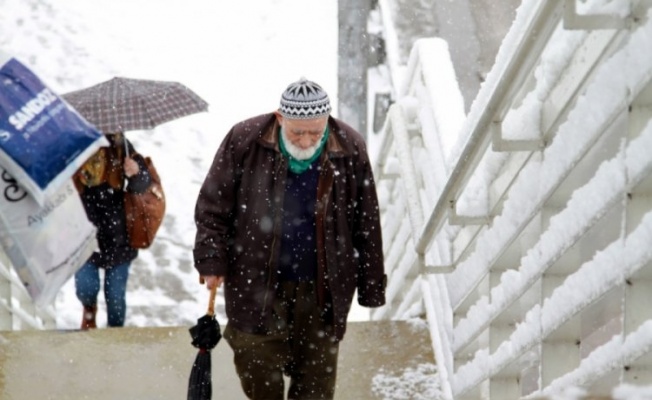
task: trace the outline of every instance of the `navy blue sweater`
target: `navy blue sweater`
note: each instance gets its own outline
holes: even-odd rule
[[[281,249],[279,263],[279,281],[315,281],[317,273],[316,233],[315,222],[315,209],[319,171],[319,160],[317,159],[305,172],[298,174],[288,171],[284,201]]]

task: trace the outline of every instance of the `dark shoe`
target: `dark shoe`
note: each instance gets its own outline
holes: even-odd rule
[[[97,328],[96,323],[96,318],[97,306],[96,305],[88,307],[84,305],[83,316],[80,329],[85,330],[93,329]]]

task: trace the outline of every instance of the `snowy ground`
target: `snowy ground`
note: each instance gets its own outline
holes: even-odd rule
[[[164,224],[153,247],[142,252],[133,265],[128,286],[128,313],[126,326],[168,326],[191,325],[203,314],[208,296],[191,264],[194,235],[193,208],[200,185],[222,137],[234,123],[247,117],[274,110],[277,106],[280,94],[289,83],[303,76],[321,83],[336,104],[337,74],[337,3],[314,0],[261,0],[242,2],[159,0],[155,3],[145,0],[84,1],[80,0],[0,0],[0,48],[29,66],[55,91],[63,93],[92,85],[115,76],[176,81],[184,83],[209,102],[209,112],[184,118],[145,132],[129,132],[128,136],[140,152],[152,156],[162,177],[168,203]],[[63,288],[56,302],[58,327],[62,329],[78,328],[81,311],[71,279]],[[100,327],[106,325],[103,311],[99,318]],[[218,314],[222,309],[223,299],[218,296]]]

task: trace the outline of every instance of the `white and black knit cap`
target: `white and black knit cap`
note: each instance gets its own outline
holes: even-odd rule
[[[310,119],[315,118],[329,114],[332,108],[327,93],[317,84],[302,77],[300,80],[289,85],[283,93],[281,97],[279,111],[283,117],[291,119]]]

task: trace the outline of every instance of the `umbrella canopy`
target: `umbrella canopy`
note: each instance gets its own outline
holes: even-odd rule
[[[207,111],[208,103],[181,83],[175,82],[135,79],[116,77],[109,80],[87,88],[65,94],[63,98],[89,122],[94,125],[105,134],[135,130],[151,129],[163,123],[195,113]]]
[[[189,329],[192,340],[192,345],[199,349],[189,377],[188,393],[187,400],[210,400],[212,395],[211,357],[210,352],[217,344],[221,338],[220,326],[214,315],[214,304],[216,292],[216,288],[212,288],[210,297],[208,311],[206,315],[198,319],[197,324]]]

